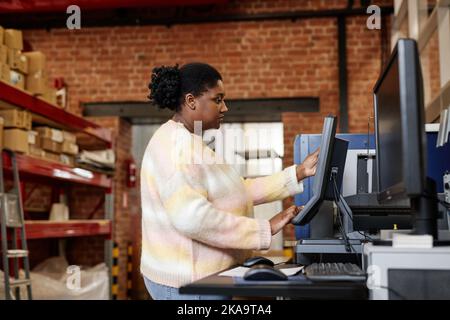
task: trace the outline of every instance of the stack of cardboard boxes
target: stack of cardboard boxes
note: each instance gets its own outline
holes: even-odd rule
[[[28,52],[22,52],[23,46],[22,31],[13,29],[3,29],[0,25],[0,79],[32,94],[38,96],[52,104],[58,106],[56,97],[57,93],[55,89],[48,86],[49,82],[45,67],[46,63],[46,59],[44,54],[38,51]]]
[[[3,120],[4,131],[3,132],[3,147],[11,150],[27,154],[29,153],[28,140],[28,133],[31,129],[32,120],[30,112],[14,109],[9,110],[0,110],[0,116]]]
[[[0,26],[0,55],[1,77],[3,81],[10,83],[21,89],[25,89],[25,76],[28,72],[28,64],[27,57],[20,52],[23,50],[22,31],[11,29],[4,29]]]
[[[72,133],[48,127],[37,127],[33,129],[37,132],[36,146],[33,148],[40,150],[41,157],[50,161],[59,162],[71,166],[75,165],[75,157],[78,153],[79,149],[76,143],[76,136]]]
[[[48,127],[36,127],[31,130],[32,122],[31,114],[29,112],[16,109],[10,109],[8,110],[0,110],[0,148],[3,143],[3,147],[8,149],[34,157],[45,159],[49,161],[62,163],[71,166],[75,166],[75,157],[78,153],[79,149],[76,143],[76,136],[72,133]]]
[[[48,75],[45,68],[46,64],[46,59],[45,55],[41,52],[37,51],[23,53],[27,57],[28,63],[28,74],[26,78],[26,84],[25,89],[34,95],[40,96],[40,97],[54,105],[57,105],[56,94],[56,89],[48,87],[49,80],[48,79]]]
[[[75,156],[78,152],[78,146],[76,142],[76,136],[72,133],[48,127],[37,127],[32,130],[32,118],[29,112],[16,109],[9,109],[14,106],[5,103],[7,110],[0,109],[0,147],[7,148],[27,155],[65,164],[71,166],[75,165]],[[23,48],[22,31],[12,29],[3,29],[0,25],[0,80],[6,82],[41,98],[57,107],[56,90],[48,86],[48,76],[46,70],[46,58],[44,54],[38,51],[28,52],[22,52]]]

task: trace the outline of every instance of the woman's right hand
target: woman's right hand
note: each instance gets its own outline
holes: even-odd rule
[[[303,207],[298,207],[294,205],[293,205],[288,208],[282,211],[269,220],[271,228],[271,232],[273,236],[276,234],[298,214]]]

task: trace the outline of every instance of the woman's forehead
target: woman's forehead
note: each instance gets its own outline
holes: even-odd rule
[[[217,85],[215,87],[211,88],[208,89],[207,92],[208,95],[216,95],[220,94],[225,95],[225,91],[223,83],[221,80],[218,80]]]

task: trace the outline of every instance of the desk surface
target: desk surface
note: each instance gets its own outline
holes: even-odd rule
[[[284,281],[265,283],[259,280],[256,284],[236,283],[232,277],[218,276],[220,272],[181,287],[179,293],[184,294],[222,295],[229,296],[264,297],[284,297],[310,299],[368,299],[368,291],[365,283],[347,282],[326,282],[300,283],[296,281]]]

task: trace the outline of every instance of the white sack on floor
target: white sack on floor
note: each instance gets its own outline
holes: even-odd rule
[[[68,269],[69,265],[63,257],[54,257],[44,261],[31,271],[32,288],[33,300],[105,300],[109,299],[109,287],[108,270],[104,262],[88,269],[81,269],[80,273],[76,274],[73,269]],[[3,272],[0,270],[0,299],[4,299],[4,287]],[[27,298],[26,289],[24,286],[21,290],[22,299]],[[24,275],[22,270],[21,272],[21,279]],[[79,279],[79,288],[77,285]],[[72,270],[72,273],[67,271]]]

